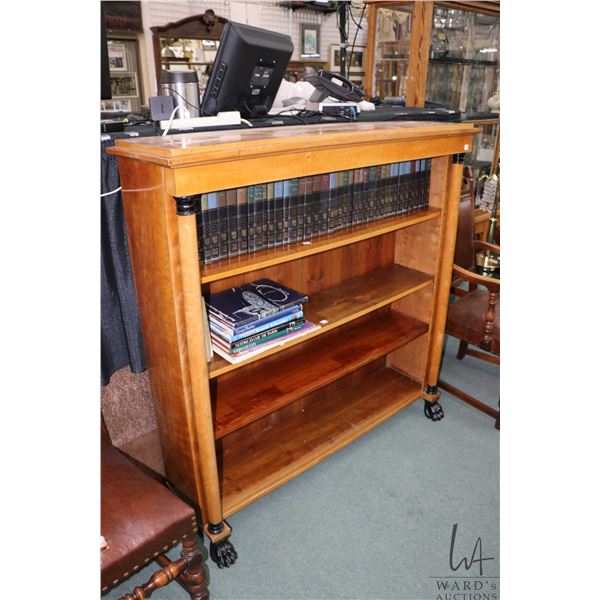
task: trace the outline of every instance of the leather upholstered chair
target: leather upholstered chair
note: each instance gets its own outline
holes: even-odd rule
[[[159,482],[145,473],[111,444],[107,431],[103,425],[101,449],[101,534],[105,545],[101,551],[101,589],[102,593],[119,584],[130,575],[154,561],[162,567],[143,585],[136,587],[131,594],[126,594],[120,600],[142,600],[149,597],[153,591],[175,579],[187,590],[193,600],[208,600],[207,582],[201,553],[196,543],[197,526],[194,509]],[[183,545],[181,558],[172,562],[164,553],[179,542]]]
[[[500,256],[500,247],[492,244],[474,239],[473,229],[474,197],[472,185],[466,181],[461,195],[453,271],[452,292],[459,298],[449,305],[446,324],[446,333],[460,340],[457,358],[462,360],[467,355],[500,365],[500,279],[482,275],[476,273],[476,250],[488,250]],[[446,382],[439,380],[438,386],[496,419],[496,429],[500,426],[500,412]],[[468,282],[468,291],[460,289],[458,285],[464,281]],[[477,350],[468,346],[477,346]]]

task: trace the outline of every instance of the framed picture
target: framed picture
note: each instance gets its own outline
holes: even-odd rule
[[[301,57],[320,57],[320,26],[317,24],[305,24],[301,24]]]
[[[137,97],[139,94],[136,73],[130,72],[132,73],[116,74],[111,75],[111,92],[113,98],[118,98]]]
[[[111,71],[127,71],[127,63],[126,58],[125,47],[123,44],[109,43],[108,45],[109,67]]]
[[[350,49],[347,50],[347,63],[348,73],[364,73],[365,56],[366,50],[366,46],[355,46],[350,58]],[[340,46],[332,44],[330,47],[330,70],[335,72],[340,70]]]

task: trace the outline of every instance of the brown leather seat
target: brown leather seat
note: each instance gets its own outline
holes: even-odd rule
[[[195,600],[208,597],[202,557],[196,543],[195,537],[198,530],[194,510],[167,488],[144,472],[107,441],[104,435],[101,450],[101,533],[107,545],[101,552],[101,590],[105,592],[154,560],[158,561],[164,569],[154,574],[148,583],[134,591],[134,595],[125,597],[138,599],[147,597],[157,588],[177,577]],[[179,542],[183,542],[184,548],[182,559],[172,562],[161,554]]]

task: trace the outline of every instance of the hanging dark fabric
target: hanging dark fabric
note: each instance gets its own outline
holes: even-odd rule
[[[101,381],[104,386],[115,371],[129,364],[132,371],[138,373],[146,369],[146,362],[129,254],[127,237],[120,191],[101,198]],[[101,193],[109,192],[118,188],[120,184],[116,157],[107,154],[106,149],[114,144],[113,139],[106,139],[101,141]]]

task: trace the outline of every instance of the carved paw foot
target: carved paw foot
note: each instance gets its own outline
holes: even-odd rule
[[[216,563],[219,568],[228,567],[232,565],[236,562],[238,555],[230,541],[227,539],[214,543],[210,543],[210,558]]]
[[[444,417],[444,413],[442,408],[437,401],[432,403],[425,401],[424,412],[425,416],[430,419],[434,421],[439,421]]]

